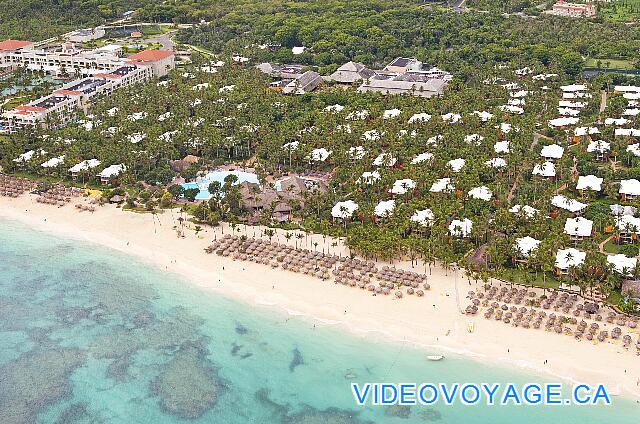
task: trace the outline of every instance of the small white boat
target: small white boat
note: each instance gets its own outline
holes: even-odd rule
[[[439,361],[445,358],[444,357],[443,355],[430,355],[432,356],[427,356],[427,359],[431,361]]]

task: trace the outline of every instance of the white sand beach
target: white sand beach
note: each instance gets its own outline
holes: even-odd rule
[[[369,292],[250,262],[243,262],[208,254],[204,250],[213,240],[231,232],[231,227],[205,228],[197,235],[191,224],[184,237],[178,237],[175,229],[182,215],[177,209],[154,215],[124,212],[112,205],[98,207],[95,213],[82,212],[70,205],[61,208],[37,203],[31,194],[15,199],[0,197],[0,218],[18,221],[34,228],[74,239],[89,241],[136,256],[169,272],[179,274],[202,288],[261,307],[277,308],[293,315],[301,315],[318,325],[337,325],[359,335],[425,347],[428,352],[454,352],[470,356],[481,362],[491,362],[529,369],[542,377],[549,374],[571,381],[606,385],[610,393],[630,395],[640,399],[640,357],[636,356],[635,347],[624,349],[621,341],[608,339],[603,343],[576,340],[572,337],[538,329],[526,329],[483,318],[481,314],[470,316],[460,314],[456,300],[456,278],[459,289],[460,305],[463,309],[468,303],[464,298],[469,290],[477,290],[476,282],[469,283],[462,272],[446,271],[438,267],[426,271],[431,289],[421,298],[413,296],[397,299],[390,296],[374,296]],[[334,240],[317,235],[299,239],[292,237],[287,243],[343,255],[348,252],[341,245],[333,246]],[[235,234],[260,235],[262,228],[239,225]],[[285,244],[284,231],[278,230],[272,240]],[[396,267],[411,269],[411,263],[394,263]],[[638,329],[626,331],[633,334],[633,345],[638,337]],[[602,322],[600,327],[611,330],[615,325]],[[421,264],[412,270],[425,273],[425,266]],[[469,323],[474,323],[474,332],[468,332]]]

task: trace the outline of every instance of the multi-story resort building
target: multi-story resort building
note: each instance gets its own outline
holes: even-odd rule
[[[47,126],[54,122],[58,125],[63,125],[75,119],[78,109],[86,112],[92,98],[98,95],[108,95],[116,89],[145,81],[152,78],[164,76],[175,67],[174,53],[170,51],[160,51],[148,50],[123,58],[109,54],[101,54],[94,52],[71,51],[50,53],[33,49],[32,43],[9,40],[0,43],[0,64],[10,64],[12,68],[19,67],[36,70],[37,69],[56,74],[63,68],[74,69],[73,73],[82,77],[66,84],[49,95],[6,112],[0,118],[0,133],[13,133],[24,127]]]
[[[561,0],[559,0],[554,4],[552,10],[548,13],[558,16],[572,17],[576,18],[583,17],[592,17],[596,16],[596,6],[593,4],[571,3]]]

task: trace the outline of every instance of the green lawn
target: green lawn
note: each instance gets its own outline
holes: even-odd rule
[[[604,68],[611,69],[617,69],[630,70],[635,68],[632,62],[628,60],[613,59],[601,58],[590,58],[586,60],[585,66],[588,67]]]
[[[610,253],[616,254],[620,253],[620,250],[623,245],[621,245],[617,244],[615,238],[610,240],[604,245],[604,248],[605,252]]]
[[[561,283],[553,273],[547,273],[546,280],[541,272],[536,273],[512,268],[508,268],[501,271],[495,276],[506,281],[521,284],[527,284],[543,288],[558,288]]]

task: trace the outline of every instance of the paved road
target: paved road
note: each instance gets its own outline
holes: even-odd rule
[[[162,45],[161,50],[174,50],[175,44],[172,38],[178,32],[175,30],[164,34],[147,39],[144,41],[149,42],[158,43]]]

